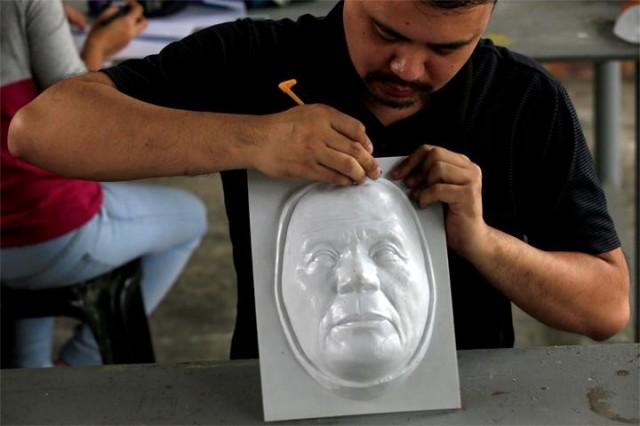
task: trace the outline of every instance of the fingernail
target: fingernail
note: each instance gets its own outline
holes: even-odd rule
[[[368,136],[367,137],[365,133],[365,135],[367,143],[367,149],[369,153],[372,153],[373,151],[373,145],[371,141]]]

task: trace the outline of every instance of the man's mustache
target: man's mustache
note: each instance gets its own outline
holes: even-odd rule
[[[390,83],[414,89],[414,90],[429,94],[433,92],[433,88],[430,84],[423,82],[415,81],[411,81],[413,82],[403,80],[394,75],[378,71],[376,71],[368,74],[365,78],[365,82],[368,83],[375,81],[378,81],[384,83]]]

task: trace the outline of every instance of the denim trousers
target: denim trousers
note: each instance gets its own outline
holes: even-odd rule
[[[0,249],[0,259],[3,285],[19,288],[38,289],[64,286],[94,278],[137,258],[141,258],[143,276],[141,286],[146,313],[151,313],[170,289],[206,231],[206,208],[197,197],[185,191],[157,185],[130,183],[103,183],[103,203],[98,213],[83,226],[59,237],[38,244]],[[54,317],[17,320],[15,326],[16,337],[14,367],[47,367],[52,365]],[[60,360],[71,366],[100,365],[101,361],[99,350],[90,328],[81,324],[61,349]]]

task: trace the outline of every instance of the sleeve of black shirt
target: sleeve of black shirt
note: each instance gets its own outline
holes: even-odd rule
[[[520,145],[519,166],[515,168],[526,172],[518,179],[521,185],[517,195],[524,219],[525,233],[530,244],[541,249],[556,251],[577,251],[592,254],[604,253],[621,246],[613,222],[607,210],[606,199],[595,171],[593,162],[574,108],[565,90],[558,82],[543,74],[539,74],[532,79],[531,98],[528,103],[530,110],[522,115],[523,125],[518,127],[525,130],[517,137],[524,142]]]

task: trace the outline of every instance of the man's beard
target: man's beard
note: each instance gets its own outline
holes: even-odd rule
[[[398,109],[403,109],[411,107],[419,101],[424,100],[433,92],[433,88],[430,84],[418,82],[407,82],[393,75],[378,71],[374,71],[365,76],[364,81],[368,95],[373,101],[385,106]],[[415,90],[414,96],[405,99],[401,99],[383,96],[372,90],[371,86],[373,82],[386,83],[390,83],[411,88]]]

